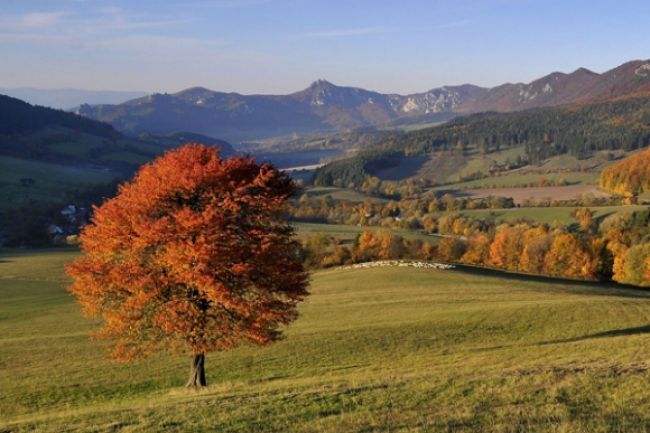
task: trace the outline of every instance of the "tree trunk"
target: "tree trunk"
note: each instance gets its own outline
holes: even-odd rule
[[[185,387],[202,387],[207,385],[205,374],[204,364],[205,356],[204,354],[197,354],[192,357],[190,376],[188,381]]]

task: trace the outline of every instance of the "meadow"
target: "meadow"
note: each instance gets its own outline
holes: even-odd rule
[[[596,185],[598,182],[598,173],[592,172],[564,172],[543,174],[533,173],[520,174],[516,171],[508,174],[461,182],[433,188],[433,190],[440,190],[453,189],[457,190],[478,189],[522,188],[530,188],[530,185],[538,185],[543,182],[562,183],[566,183],[570,185]]]
[[[227,353],[210,354],[207,358],[208,388],[196,392],[182,388],[189,367],[187,358],[164,354],[126,365],[106,360],[107,345],[87,338],[97,322],[80,316],[78,307],[64,289],[63,264],[76,256],[77,252],[52,250],[39,252],[5,252],[0,258],[0,429],[4,432],[400,432],[640,432],[650,430],[650,363],[650,293],[611,285],[597,285],[467,270],[438,271],[407,268],[334,269],[313,273],[310,298],[301,307],[301,317],[286,331],[286,339],[267,347],[242,347]]]
[[[353,202],[363,202],[367,201],[376,202],[386,202],[389,200],[368,195],[362,193],[351,189],[332,187],[311,187],[304,190],[304,193],[309,197],[319,197],[330,196],[336,200],[341,200]]]
[[[572,185],[570,186],[538,187],[518,188],[520,187],[506,188],[482,189],[467,190],[462,191],[460,195],[476,198],[495,196],[512,198],[516,204],[524,204],[528,201],[545,201],[549,202],[553,200],[572,200],[590,196],[595,198],[600,197],[608,197],[611,195],[595,186],[583,185]]]
[[[558,207],[527,207],[503,209],[487,209],[465,210],[459,212],[464,216],[480,219],[493,219],[499,222],[514,222],[523,219],[542,224],[549,224],[558,223],[567,225],[577,223],[577,219],[574,216],[577,207],[563,206]],[[602,221],[611,216],[634,212],[646,209],[646,206],[638,205],[621,205],[619,206],[597,206],[589,207],[594,213],[594,218]]]

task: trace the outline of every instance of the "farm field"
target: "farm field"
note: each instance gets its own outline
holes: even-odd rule
[[[385,202],[388,200],[380,198],[369,196],[357,191],[350,189],[334,187],[312,187],[305,189],[304,193],[311,197],[321,197],[329,195],[334,199],[355,202],[363,202],[367,200],[374,202]]]
[[[288,329],[286,339],[266,348],[246,347],[207,357],[208,388],[197,392],[182,389],[189,361],[179,356],[161,356],[129,364],[117,364],[104,359],[105,345],[87,338],[97,322],[80,317],[79,308],[61,286],[66,282],[61,266],[77,254],[73,251],[48,251],[26,253],[5,252],[0,258],[0,425],[0,432],[208,432],[549,432],[644,432],[650,430],[650,292],[609,285],[584,284],[477,271],[441,271],[406,268],[334,269],[313,273],[311,296],[301,307],[302,317]]]
[[[596,185],[573,185],[569,186],[541,187],[517,188],[472,189],[459,191],[459,195],[478,198],[492,196],[512,197],[515,203],[521,203],[526,200],[542,200],[546,199],[553,200],[567,200],[579,198],[586,195],[591,195],[594,197],[607,197],[611,194],[601,190]]]
[[[468,216],[480,219],[496,219],[497,221],[512,222],[521,219],[528,219],[535,222],[551,224],[557,221],[564,224],[570,224],[578,221],[572,216],[577,207],[533,207],[523,208],[497,209],[489,209],[467,210],[461,211],[462,215]],[[594,217],[597,219],[603,219],[613,215],[636,211],[645,209],[647,206],[633,205],[622,205],[620,206],[613,206],[589,207],[589,209],[595,212]]]
[[[469,181],[461,182],[433,188],[435,190],[455,189],[456,190],[479,189],[516,188],[532,184],[539,184],[544,181],[549,182],[558,182],[563,180],[567,182],[571,185],[598,185],[599,174],[592,172],[575,172],[559,173],[537,174],[532,173],[524,174],[519,174],[515,171],[514,173]]]
[[[374,233],[380,230],[389,230],[393,233],[408,239],[416,238],[434,243],[437,238],[411,230],[390,229],[373,226],[362,226],[316,223],[294,223],[298,230],[298,237],[321,233],[338,239],[346,243],[351,242],[360,234],[365,230],[370,230]]]

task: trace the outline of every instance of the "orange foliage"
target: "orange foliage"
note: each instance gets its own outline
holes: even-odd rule
[[[604,189],[608,190],[616,194],[628,196],[637,195],[641,193],[650,191],[650,149],[646,149],[604,169],[601,174],[600,179],[600,186]]]
[[[123,360],[146,355],[156,349],[177,349],[196,354],[232,348],[246,341],[264,345],[281,337],[280,325],[287,324],[297,317],[296,304],[306,296],[307,276],[299,257],[299,245],[293,238],[293,229],[284,221],[282,212],[285,202],[295,191],[295,185],[286,175],[266,164],[257,165],[252,159],[240,157],[222,160],[214,149],[200,145],[186,145],[142,167],[133,180],[121,186],[117,196],[96,209],[91,224],[84,229],[80,239],[84,255],[66,268],[73,281],[69,289],[77,297],[87,315],[103,317],[103,326],[97,335],[116,342],[112,357]]]
[[[513,271],[519,270],[519,264],[521,253],[524,247],[523,238],[527,226],[524,225],[512,226],[503,225],[498,228],[494,239],[490,247],[488,263],[493,266],[502,268]]]
[[[552,237],[544,227],[537,227],[528,230],[525,232],[523,241],[524,247],[520,259],[519,267],[521,271],[532,273],[542,273],[544,266],[544,260],[547,253],[551,246],[552,241]]]
[[[480,233],[470,238],[467,249],[461,259],[462,263],[475,264],[480,265],[485,264],[488,260],[490,249],[491,240],[489,236],[483,233]]]
[[[550,248],[544,260],[544,267],[545,271],[548,275],[572,278],[594,279],[592,262],[588,253],[583,249],[578,240],[572,233],[560,233],[555,236]]]
[[[595,222],[593,217],[594,213],[590,209],[586,208],[578,208],[575,212],[575,216],[580,226],[584,231],[591,232],[595,229]]]

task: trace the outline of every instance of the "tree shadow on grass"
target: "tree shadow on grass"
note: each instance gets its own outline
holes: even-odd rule
[[[594,218],[595,223],[598,228],[601,224],[602,224],[605,219],[616,213],[612,211],[613,212],[606,212],[603,214]]]
[[[463,264],[454,264],[456,270],[467,274],[479,276],[495,277],[503,280],[517,282],[529,282],[549,284],[560,286],[567,285],[566,289],[576,294],[581,294],[593,296],[607,296],[626,297],[644,299],[650,300],[650,291],[646,288],[617,283],[612,281],[605,282],[577,280],[564,278],[512,272]]]
[[[538,345],[544,345],[575,342],[593,339],[613,337],[626,336],[631,335],[646,334],[650,333],[650,325],[645,325],[645,326],[625,328],[605,331],[597,333],[564,339],[552,340],[540,342]]]

